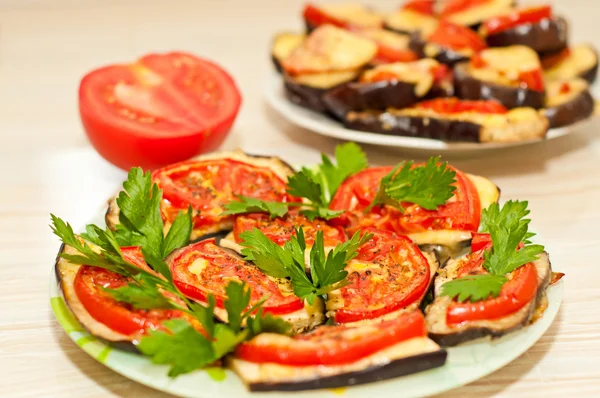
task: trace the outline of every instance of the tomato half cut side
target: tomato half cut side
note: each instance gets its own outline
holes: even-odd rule
[[[398,343],[417,337],[425,337],[427,333],[424,319],[422,314],[417,311],[412,313],[404,314],[401,317],[376,324],[360,326],[321,326],[312,332],[291,337],[267,334],[259,335],[249,342],[243,343],[237,347],[235,355],[244,360],[257,363],[274,363],[291,366],[341,365],[354,362]]]
[[[245,282],[251,290],[251,298],[249,306],[254,305],[263,298],[267,298],[263,306],[264,311],[273,314],[287,314],[304,308],[303,302],[290,291],[285,293],[277,282],[271,279],[255,266],[235,256],[216,245],[214,239],[207,239],[181,249],[174,253],[168,261],[172,271],[174,283],[181,292],[191,298],[202,302],[206,302],[208,294],[212,294],[215,298],[217,308],[224,308],[224,301],[226,297],[225,287],[228,280]]]
[[[241,96],[231,76],[219,66],[207,60],[186,53],[172,52],[164,54],[150,54],[130,64],[113,65],[91,71],[82,79],[79,89],[79,111],[86,134],[100,155],[118,167],[127,170],[134,166],[152,169],[189,158],[200,153],[214,150],[221,144],[232,125],[241,104]]]

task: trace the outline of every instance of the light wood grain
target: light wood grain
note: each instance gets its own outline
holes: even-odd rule
[[[320,151],[331,152],[337,142],[296,128],[274,114],[263,102],[262,91],[270,67],[267,51],[271,35],[276,31],[300,28],[300,1],[233,0],[211,1],[25,1],[0,1],[0,166],[2,193],[0,200],[0,396],[10,397],[55,397],[158,396],[164,395],[125,379],[96,362],[72,343],[56,322],[49,307],[48,288],[49,272],[59,244],[47,226],[50,211],[81,227],[104,203],[125,175],[102,160],[89,146],[81,129],[76,106],[78,81],[87,70],[104,64],[130,60],[146,52],[182,49],[216,60],[234,75],[244,95],[243,109],[223,148],[240,147],[252,152],[277,154],[295,162],[315,162]],[[550,251],[554,265],[566,272],[564,305],[552,327],[528,352],[504,368],[472,384],[447,393],[446,397],[481,396],[600,396],[600,294],[597,252],[600,242],[597,231],[600,220],[600,192],[598,124],[575,135],[547,143],[454,162],[463,169],[488,176],[502,188],[503,198],[529,199],[536,228]],[[592,0],[572,0],[559,3],[569,11],[573,40],[600,43],[600,12]],[[405,152],[369,146],[365,147],[372,162],[390,163],[409,156]],[[383,8],[393,9],[397,1],[376,2]]]

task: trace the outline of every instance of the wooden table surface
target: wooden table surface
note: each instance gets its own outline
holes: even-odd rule
[[[34,1],[0,0],[0,168],[1,172],[0,223],[0,395],[8,397],[55,397],[158,396],[163,395],[112,372],[80,350],[65,334],[51,313],[48,297],[49,275],[59,244],[48,228],[50,211],[80,227],[102,208],[106,200],[126,175],[101,159],[88,144],[80,125],[77,109],[77,90],[80,77],[89,69],[105,64],[131,60],[146,52],[182,49],[216,60],[234,75],[244,96],[243,108],[224,149],[240,147],[249,151],[281,155],[292,162],[317,162],[319,151],[331,152],[337,142],[295,127],[276,115],[263,101],[263,90],[270,68],[267,52],[270,37],[275,31],[300,28],[300,1],[242,1],[224,0],[177,2],[100,0],[96,1]],[[535,227],[550,251],[554,266],[566,272],[564,301],[560,313],[550,329],[528,352],[502,369],[478,381],[443,395],[449,397],[502,395],[507,396],[600,396],[600,295],[598,261],[593,252],[600,247],[600,177],[598,166],[600,147],[597,124],[565,138],[513,150],[490,153],[471,159],[458,159],[454,163],[462,169],[487,176],[502,188],[503,198],[529,199]],[[561,1],[572,21],[572,36],[575,41],[595,41],[600,46],[600,12],[587,0]],[[408,153],[385,148],[365,146],[372,163],[391,163],[412,156]],[[393,1],[380,7],[391,9],[397,4]]]

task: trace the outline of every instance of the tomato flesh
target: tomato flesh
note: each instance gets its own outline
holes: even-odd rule
[[[447,0],[443,2],[444,6],[440,14],[443,17],[458,13],[474,7],[488,3],[491,0]]]
[[[434,15],[435,0],[409,0],[403,4],[402,9],[417,12],[423,14],[430,15]]]
[[[398,62],[411,62],[419,59],[419,56],[414,52],[408,49],[400,49],[378,43],[378,51],[375,57],[372,62],[374,64],[384,64]]]
[[[416,108],[421,108],[430,109],[441,114],[451,114],[467,112],[473,112],[489,114],[503,114],[509,112],[501,103],[491,100],[462,100],[452,97],[450,98],[439,98],[427,101],[423,101],[415,105]]]
[[[345,323],[368,319],[373,319],[405,307],[421,299],[424,295],[431,279],[429,263],[415,244],[409,238],[384,231],[366,229],[365,232],[374,232],[374,237],[359,249],[357,257],[349,262],[346,269],[349,273],[348,278],[348,284],[339,290],[344,302],[343,307],[336,310],[335,317],[336,323]],[[355,265],[359,265],[356,271],[352,271]]]
[[[425,337],[427,333],[424,318],[420,311],[401,315],[396,319],[390,320],[375,324],[360,326],[321,326],[312,332],[291,337],[285,336],[262,335],[248,342],[243,343],[237,347],[235,354],[238,358],[255,363],[274,363],[291,366],[297,366],[340,365],[354,362],[389,347],[412,338]],[[266,337],[278,337],[275,341]]]
[[[95,148],[105,159],[125,170],[135,166],[151,169],[185,159],[201,153],[214,150],[221,144],[232,125],[241,104],[241,96],[232,78],[219,66],[209,61],[186,53],[174,52],[165,54],[150,54],[130,64],[114,65],[92,71],[82,79],[79,90],[79,109],[82,122],[88,137]]]
[[[521,72],[518,79],[521,87],[531,90],[540,91],[544,91],[545,84],[544,81],[543,74],[541,69],[536,69],[529,71]]]
[[[441,19],[435,31],[428,37],[428,41],[453,50],[460,50],[469,49],[475,52],[481,51],[487,47],[484,41],[472,30],[466,27],[451,23]]]
[[[250,306],[254,305],[263,298],[267,298],[263,306],[264,311],[273,314],[286,314],[305,308],[302,300],[292,294],[284,295],[278,284],[253,265],[229,253],[216,245],[214,239],[208,239],[188,246],[180,251],[170,262],[174,283],[181,292],[191,298],[205,303],[209,293],[215,297],[216,307],[224,308],[226,280],[231,280],[245,282],[251,290]]]
[[[509,14],[494,17],[487,20],[483,23],[483,30],[489,35],[494,34],[511,29],[522,24],[536,23],[544,19],[551,18],[552,14],[551,6],[546,5],[544,6],[532,7],[514,11]]]
[[[272,241],[281,247],[295,235],[295,228],[302,227],[304,234],[306,245],[309,247],[313,245],[317,232],[323,231],[324,247],[330,247],[335,246],[345,241],[346,237],[342,228],[330,226],[320,219],[310,220],[296,211],[292,211],[283,217],[279,217],[271,219],[269,215],[262,213],[241,215],[236,217],[234,224],[234,236],[237,243],[241,241],[239,235],[244,232],[257,228]]]
[[[491,237],[489,234],[478,233],[474,233],[472,237],[471,246],[471,250],[472,252],[476,252],[490,248],[492,244]]]

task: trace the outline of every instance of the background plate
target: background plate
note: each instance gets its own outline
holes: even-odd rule
[[[563,296],[563,281],[548,289],[548,308],[540,319],[528,327],[493,341],[482,339],[456,347],[448,348],[448,361],[443,367],[399,378],[353,387],[292,393],[276,392],[276,396],[292,396],[296,398],[311,398],[317,395],[336,397],[343,393],[343,397],[352,398],[364,397],[368,394],[379,398],[398,397],[399,391],[403,397],[419,397],[435,394],[463,385],[480,378],[502,367],[528,350],[544,333],[550,326],[558,312]],[[55,316],[69,337],[87,353],[111,369],[139,383],[179,396],[199,398],[274,398],[274,393],[250,393],[236,375],[231,371],[218,368],[197,371],[172,379],[167,376],[168,367],[152,364],[149,359],[139,354],[118,349],[97,339],[89,334],[76,319],[67,307],[58,287],[58,281],[53,268],[50,277],[50,301]],[[89,222],[104,226],[104,212],[98,214]],[[538,235],[536,241],[544,242]]]

